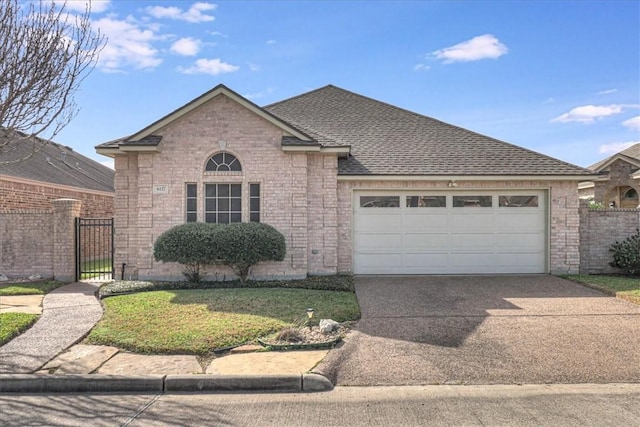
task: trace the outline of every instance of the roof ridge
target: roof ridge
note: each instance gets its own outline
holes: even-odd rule
[[[263,106],[260,108],[267,109],[273,107],[282,103],[283,103],[299,98],[303,97],[327,88],[333,87],[338,89],[342,89],[332,84],[328,84],[321,87],[305,92],[301,94],[295,95],[291,97],[269,104]]]

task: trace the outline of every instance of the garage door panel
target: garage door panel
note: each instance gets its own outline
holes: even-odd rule
[[[513,190],[465,192],[465,197],[491,197],[492,207],[462,206],[452,206],[451,198],[461,193],[422,193],[398,190],[379,192],[377,199],[388,195],[399,199],[402,203],[397,207],[382,207],[374,208],[362,207],[356,202],[354,214],[354,274],[446,274],[543,273],[547,271],[547,239],[548,223],[545,192],[536,190],[518,191]],[[407,196],[424,198],[435,197],[446,200],[442,207],[406,206]],[[523,196],[537,196],[538,207],[526,207],[514,204]],[[509,196],[510,206],[498,205],[499,196]],[[360,193],[367,195],[374,192],[358,191],[353,197],[358,202]]]
[[[402,268],[402,254],[398,253],[394,254],[390,254],[360,253],[358,259],[358,266],[365,269],[380,268],[390,268],[395,267]]]
[[[449,215],[445,212],[441,213],[424,212],[412,212],[404,215],[404,229],[409,229],[416,232],[438,230],[448,227],[448,223]]]
[[[544,229],[544,216],[539,213],[541,212],[523,213],[519,212],[517,214],[497,213],[496,220],[497,224],[499,224],[501,230],[522,230],[522,229],[539,231]]]
[[[398,232],[402,231],[402,218],[399,214],[399,210],[397,214],[377,214],[367,213],[360,216],[357,225],[356,232],[366,232],[377,231]]]
[[[417,234],[405,234],[403,239],[404,243],[403,247],[406,251],[427,250],[440,250],[449,246],[449,234],[443,234],[415,233]]]
[[[449,264],[449,254],[445,253],[405,253],[403,260],[404,261],[403,265],[407,268],[411,269],[420,268],[425,268],[425,266],[429,266],[430,268],[447,267]]]
[[[502,249],[523,250],[529,251],[533,250],[537,251],[544,247],[544,235],[538,233],[532,234],[515,233],[513,234],[499,234],[496,239],[496,248]]]
[[[482,249],[490,250],[496,245],[496,238],[495,234],[483,233],[464,234],[452,233],[451,236],[451,249],[455,251],[455,250]]]
[[[450,224],[451,230],[455,230],[461,232],[468,232],[490,230],[494,231],[494,215],[492,211],[487,212],[477,213],[470,212],[460,213],[453,213]],[[465,208],[471,210],[477,210],[485,208]]]
[[[356,241],[356,248],[366,251],[372,251],[377,249],[377,252],[386,252],[396,250],[400,251],[402,248],[402,234],[382,234],[378,233],[376,234],[370,233],[372,234],[360,233]]]

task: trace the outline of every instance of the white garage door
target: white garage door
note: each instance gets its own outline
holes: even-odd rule
[[[486,273],[546,273],[546,239],[547,233],[546,192],[537,190],[466,192],[460,190],[452,193],[400,192],[386,192],[364,191],[354,193],[354,274],[463,274]]]

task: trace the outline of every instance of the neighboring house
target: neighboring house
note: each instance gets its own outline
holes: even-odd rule
[[[257,277],[288,277],[345,272],[360,274],[577,273],[579,266],[578,182],[592,177],[591,171],[330,85],[262,108],[221,84],[131,136],[96,146],[99,153],[115,158],[116,218],[116,270],[126,262],[129,276],[143,278],[181,278],[181,265],[154,262],[152,246],[156,238],[170,227],[190,221],[214,222],[259,221],[271,224],[286,236],[287,256],[283,262],[258,265],[252,273]],[[223,278],[229,271],[211,269],[207,271]]]
[[[29,210],[52,210],[51,200],[66,198],[72,198],[82,201],[81,215],[87,217],[112,217],[114,213],[114,171],[109,168],[74,151],[70,148],[53,142],[40,139],[25,139],[17,143],[12,141],[0,150],[0,213],[19,212]],[[17,162],[14,160],[26,157],[33,148],[35,140],[37,151],[28,159]],[[0,128],[0,140],[4,141],[7,137],[6,131]]]
[[[593,180],[579,183],[579,197],[583,199],[592,200],[607,206],[635,209],[640,206],[640,142],[589,167],[595,173],[600,175]]]

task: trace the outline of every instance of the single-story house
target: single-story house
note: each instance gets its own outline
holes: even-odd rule
[[[579,184],[579,198],[601,203],[605,206],[633,209],[640,207],[640,142],[593,165],[588,168],[599,175],[594,180],[584,181]]]
[[[46,140],[22,135],[18,140],[8,141],[0,150],[0,213],[10,213],[31,210],[52,210],[52,200],[64,198],[78,199],[82,202],[81,215],[85,217],[112,217],[114,213],[114,171],[99,163],[74,151],[69,147]],[[5,129],[0,129],[0,141],[7,141],[8,134]],[[30,157],[28,156],[34,149],[34,143],[36,151]]]
[[[285,261],[260,265],[253,270],[254,277],[297,277],[313,274],[441,274],[578,272],[579,262],[578,182],[592,177],[592,171],[330,85],[263,107],[259,106],[221,84],[132,135],[96,146],[98,153],[115,158],[116,222],[115,270],[124,262],[133,278],[181,278],[181,265],[153,261],[153,241],[170,227],[190,221],[212,222],[261,221],[276,227],[286,236],[287,254]],[[211,269],[208,274],[224,277],[229,271]]]

